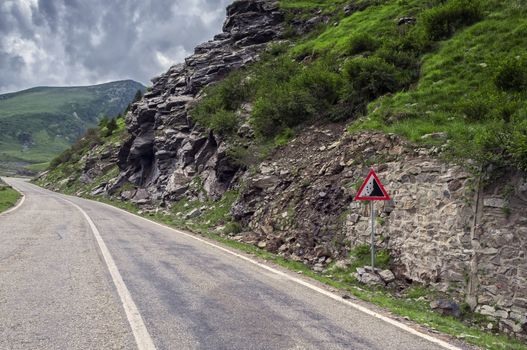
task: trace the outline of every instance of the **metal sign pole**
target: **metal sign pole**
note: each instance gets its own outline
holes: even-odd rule
[[[374,272],[375,256],[375,212],[374,201],[370,201],[371,209],[371,263],[372,269]]]

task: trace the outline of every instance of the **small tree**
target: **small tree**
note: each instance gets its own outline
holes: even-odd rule
[[[106,129],[107,127],[106,136],[111,136],[113,133],[118,127],[116,120],[116,118],[112,118],[111,120],[107,122]]]

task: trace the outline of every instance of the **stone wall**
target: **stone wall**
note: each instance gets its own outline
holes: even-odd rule
[[[463,285],[471,255],[470,229],[473,211],[471,204],[467,199],[468,174],[458,167],[450,167],[424,154],[411,159],[386,163],[379,167],[378,175],[392,198],[391,202],[377,202],[377,245],[389,249],[393,256],[397,274],[411,280],[433,285],[437,288],[445,291],[453,283]],[[370,242],[370,207],[363,202],[354,202],[346,224],[346,235],[352,246]],[[362,174],[367,174],[367,167]]]
[[[376,246],[389,249],[394,261],[394,270],[398,277],[430,285],[439,290],[450,293],[461,302],[466,301],[473,309],[496,320],[498,326],[503,332],[513,333],[521,338],[527,338],[527,211],[525,178],[521,174],[513,173],[479,182],[458,166],[453,166],[422,153],[413,159],[407,158],[402,161],[388,162],[378,167],[378,174],[394,201],[375,203],[378,213]],[[369,206],[354,201],[345,228],[346,235],[353,245],[370,243]]]

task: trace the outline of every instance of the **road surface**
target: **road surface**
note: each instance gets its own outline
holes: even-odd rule
[[[342,299],[291,273],[263,266],[241,255],[194,236],[159,225],[103,204],[50,192],[19,179],[5,179],[23,193],[26,199],[16,210],[0,216],[0,349],[281,349],[398,349],[435,350],[455,347],[414,333],[397,323],[363,312]]]

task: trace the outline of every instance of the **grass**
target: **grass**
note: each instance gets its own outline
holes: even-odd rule
[[[231,134],[236,141],[237,122],[235,112],[243,102],[252,102],[254,107],[249,119],[259,138],[255,148],[282,133],[321,120],[352,120],[349,131],[379,130],[402,135],[414,142],[431,145],[445,144],[445,155],[454,160],[473,159],[481,165],[493,164],[527,170],[527,31],[527,4],[519,1],[478,0],[421,1],[413,0],[389,1],[363,1],[350,16],[344,17],[339,11],[344,1],[283,1],[280,5],[294,18],[315,14],[314,9],[333,12],[334,22],[302,37],[292,38],[290,45],[272,46],[258,64],[232,74],[223,81],[208,89],[207,95],[192,112],[193,119],[221,134]],[[447,136],[445,140],[422,139],[423,135],[444,131]],[[398,25],[397,20],[402,17],[416,17],[416,25]],[[288,139],[279,137],[278,144],[283,145]]]
[[[21,194],[9,186],[0,184],[0,213],[3,212],[12,207],[16,204],[21,197]]]
[[[515,76],[525,76],[527,69],[525,62],[527,55],[527,4],[515,1],[498,3],[493,1],[480,1],[486,15],[481,21],[458,33],[448,40],[440,42],[438,48],[424,57],[422,62],[419,81],[413,88],[380,98],[369,105],[367,114],[351,126],[349,131],[376,130],[400,134],[417,143],[434,143],[420,139],[426,134],[437,132],[447,132],[449,141],[449,154],[455,158],[472,158],[484,164],[490,162],[511,165],[523,169],[527,166],[527,154],[525,148],[525,118],[527,114],[527,95],[524,89],[505,91],[496,82],[505,62],[515,61]],[[522,79],[517,85],[525,84]]]

